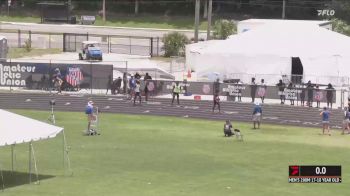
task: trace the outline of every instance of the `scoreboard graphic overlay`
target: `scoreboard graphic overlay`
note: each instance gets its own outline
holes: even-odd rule
[[[289,175],[288,182],[291,183],[340,183],[342,182],[341,171],[341,166],[339,165],[332,165],[334,166],[326,165],[315,166],[309,165],[295,165],[293,166],[289,166]]]

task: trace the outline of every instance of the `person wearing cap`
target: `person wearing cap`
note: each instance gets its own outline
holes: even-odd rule
[[[324,107],[322,113],[321,111],[320,115],[322,118],[322,123],[323,127],[322,131],[324,131],[321,133],[325,134],[325,129],[327,129],[328,135],[331,135],[329,125],[330,124],[329,119],[330,115],[330,111],[328,111],[327,107]]]
[[[252,117],[254,128],[255,130],[256,128],[256,124],[259,126],[257,127],[259,130],[260,126],[262,111],[262,109],[259,103],[255,103],[255,105],[253,111]]]
[[[87,115],[88,123],[87,132],[89,135],[90,131],[91,122],[95,120],[95,117],[93,113],[93,106],[94,108],[93,104],[94,105],[93,101],[89,101],[87,104],[86,108],[85,109],[85,114]]]

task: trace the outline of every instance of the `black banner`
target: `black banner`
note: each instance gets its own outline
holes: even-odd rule
[[[52,87],[56,76],[58,76],[63,82],[62,90],[78,88],[79,89],[84,88],[101,89],[105,89],[113,72],[113,65],[91,64],[48,63],[37,63],[15,62],[2,62],[0,65],[0,86],[22,87],[26,87],[29,89],[43,89]]]

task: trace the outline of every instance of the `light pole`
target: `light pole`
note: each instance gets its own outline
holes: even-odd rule
[[[105,0],[103,0],[103,7],[102,5],[103,13],[103,20],[105,23],[106,19],[106,5],[105,7],[106,3]]]
[[[285,10],[286,4],[286,0],[283,0],[282,14],[282,19],[285,19]]]
[[[210,40],[211,38],[211,33],[210,35],[211,31],[211,27],[212,11],[212,0],[209,0],[208,11],[208,19],[207,34],[207,40]]]
[[[194,42],[197,43],[198,41],[199,26],[200,10],[200,0],[196,0],[195,9],[195,29]]]

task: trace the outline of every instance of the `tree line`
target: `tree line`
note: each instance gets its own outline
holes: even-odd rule
[[[155,14],[167,16],[179,16],[194,15],[195,4],[195,0],[105,0],[106,6],[107,14]],[[285,0],[286,19],[323,19],[338,18],[350,22],[350,1],[344,0]],[[236,19],[253,18],[281,18],[283,0],[213,0],[213,10],[214,16],[218,16],[222,15]],[[42,2],[52,2],[67,3],[71,4],[72,11],[88,11],[98,13],[102,8],[102,4],[103,0],[11,0],[11,8],[16,9],[31,9],[37,7],[37,3]],[[326,9],[330,9],[335,10],[335,16],[326,16],[328,15],[319,16],[317,10],[323,10]],[[208,0],[201,0],[201,14],[205,19],[206,17],[207,4]],[[6,7],[8,0],[0,0],[2,7]]]

